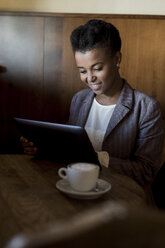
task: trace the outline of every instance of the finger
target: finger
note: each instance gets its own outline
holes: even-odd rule
[[[27,151],[25,152],[24,150],[24,154],[29,155],[33,155],[34,157],[35,153],[33,152]]]
[[[28,142],[28,139],[24,138],[26,137],[21,136],[20,139],[21,142],[26,143]]]
[[[26,142],[22,143],[23,147],[27,147],[32,148],[34,147],[34,143],[32,142]]]
[[[24,149],[24,153],[33,155],[36,154],[37,150],[37,147],[25,147]]]
[[[36,152],[37,150],[37,148],[35,147],[25,147],[24,150],[28,152]]]

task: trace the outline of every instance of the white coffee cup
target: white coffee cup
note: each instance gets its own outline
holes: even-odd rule
[[[81,192],[89,191],[96,187],[96,183],[99,175],[99,166],[94,164],[81,162],[83,163],[76,163],[70,164],[66,167],[68,168],[63,168],[63,167],[58,170],[58,173],[61,178],[68,180],[69,183],[72,188],[77,191],[83,191]]]

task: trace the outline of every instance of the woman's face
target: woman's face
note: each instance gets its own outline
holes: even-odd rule
[[[75,54],[75,60],[80,73],[80,79],[91,88],[93,92],[97,95],[102,95],[111,96],[119,86],[117,85],[119,76],[117,64],[120,63],[120,52],[117,52],[112,58],[105,48],[96,48],[89,51],[84,52],[76,51]]]

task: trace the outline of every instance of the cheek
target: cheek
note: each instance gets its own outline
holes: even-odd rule
[[[80,73],[80,79],[82,82],[86,82],[86,78],[85,75],[81,75]]]
[[[101,72],[97,75],[97,79],[101,81],[106,81],[109,76],[108,76],[106,72]]]
[[[115,73],[114,69],[112,67],[111,69],[106,71],[102,76],[102,79],[106,81],[111,79],[112,77],[113,79],[113,76]]]

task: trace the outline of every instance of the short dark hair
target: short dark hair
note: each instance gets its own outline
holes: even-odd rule
[[[83,52],[91,50],[98,47],[105,47],[109,49],[112,54],[117,53],[115,52],[120,51],[121,47],[121,40],[119,32],[116,27],[112,24],[104,21],[103,20],[91,19],[93,20],[89,20],[86,24],[79,26],[75,29],[72,32],[70,38],[71,43],[73,51],[74,52],[78,51]]]

